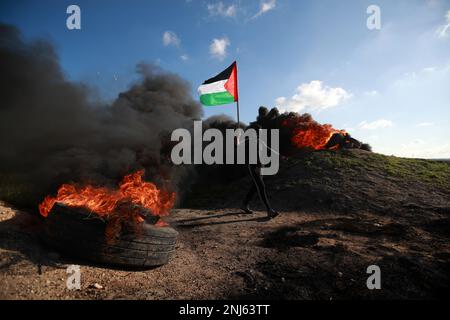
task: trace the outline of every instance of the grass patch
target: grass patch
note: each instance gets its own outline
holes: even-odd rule
[[[323,177],[323,172],[334,172],[338,171],[342,173],[376,173],[384,175],[388,178],[399,178],[407,181],[414,182],[418,181],[434,185],[443,188],[450,188],[450,164],[440,161],[401,158],[373,153],[367,153],[347,151],[339,152],[318,152],[309,154],[301,161],[300,165],[304,165],[307,171],[314,172],[316,176],[321,174]],[[324,183],[326,183],[326,177],[324,177]]]
[[[0,199],[9,203],[15,205],[19,207],[36,208],[36,205],[39,201],[34,193],[31,185],[20,181],[20,180],[15,177],[8,175],[4,174],[0,174]]]
[[[434,161],[429,160],[409,159],[390,157],[385,157],[383,162],[385,170],[389,175],[410,180],[416,180],[445,187],[450,187],[450,165],[444,162]]]

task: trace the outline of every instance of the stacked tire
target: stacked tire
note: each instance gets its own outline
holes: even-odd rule
[[[175,250],[176,241],[179,233],[171,227],[157,227],[144,222],[140,224],[138,232],[131,227],[121,231],[112,241],[107,241],[106,236],[107,222],[92,214],[81,209],[67,207],[57,203],[43,223],[42,238],[45,243],[66,254],[102,264],[133,268],[147,268],[161,266],[168,263]]]

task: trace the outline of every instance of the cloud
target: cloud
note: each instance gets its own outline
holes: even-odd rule
[[[414,146],[426,144],[425,143],[422,139],[416,139],[406,144],[402,144],[402,147],[406,148],[410,148]]]
[[[420,139],[415,140],[405,144],[402,144],[397,152],[399,156],[416,158],[435,159],[445,159],[450,157],[450,144],[446,143],[441,144],[431,143],[428,141],[424,141]]]
[[[171,31],[165,31],[162,38],[164,46],[168,46],[172,45],[178,47],[179,47],[181,41],[175,33]]]
[[[180,58],[182,61],[186,61],[189,60],[189,56],[186,54],[184,54],[180,56]]]
[[[374,90],[370,90],[372,91],[366,91],[365,90],[364,95],[372,97],[378,96],[379,95],[378,91]]]
[[[436,69],[436,67],[425,67],[427,68],[423,68],[422,71],[425,72],[434,72]]]
[[[222,60],[227,56],[227,48],[230,44],[229,38],[225,37],[224,38],[216,39],[218,38],[213,39],[211,44],[210,45],[209,50],[211,55],[215,58]]]
[[[423,91],[423,85],[431,85],[432,89],[441,88],[441,84],[448,83],[449,78],[450,74],[450,63],[438,66],[431,66],[405,73],[400,77],[394,80],[391,84],[392,88],[404,88],[410,91],[412,86]],[[431,96],[430,92],[427,94]]]
[[[446,14],[445,18],[446,20],[446,24],[443,25],[438,28],[436,32],[437,32],[439,38],[445,38],[449,36],[450,24],[450,9]]]
[[[219,3],[212,4],[208,4],[207,7],[210,16],[215,16],[232,17],[236,16],[237,8],[237,6],[233,4],[233,5],[226,6],[223,2],[217,2]]]
[[[365,130],[373,130],[391,127],[393,126],[393,122],[389,120],[384,119],[380,119],[372,122],[363,121],[359,124],[359,128]]]
[[[276,0],[267,0],[262,2],[261,2],[259,11],[253,17],[253,19],[258,17],[276,8]]]
[[[323,110],[334,107],[351,98],[352,95],[342,88],[333,88],[323,85],[323,82],[315,80],[308,83],[301,84],[297,89],[297,93],[290,98],[282,97],[276,99],[276,104],[281,111],[290,111],[299,112],[305,109],[318,110]]]
[[[427,127],[434,126],[434,123],[430,122],[425,122],[417,124],[417,127]]]
[[[439,0],[426,0],[426,4],[430,7],[435,7],[439,5]]]

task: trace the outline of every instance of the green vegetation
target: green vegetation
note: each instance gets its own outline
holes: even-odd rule
[[[0,174],[0,200],[2,200],[20,207],[29,207],[36,208],[36,204],[39,200],[35,198],[32,194],[32,189],[30,185],[22,182],[18,179],[9,175],[4,174]]]
[[[445,162],[439,161],[401,158],[373,153],[349,151],[333,152],[322,152],[312,153],[303,159],[299,159],[308,170],[323,171],[336,171],[360,174],[378,173],[386,176],[386,178],[402,179],[406,181],[427,183],[444,188],[450,188],[450,164]]]

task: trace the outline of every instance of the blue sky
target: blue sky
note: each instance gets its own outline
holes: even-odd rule
[[[283,109],[311,113],[318,121],[331,124],[340,129],[347,129],[355,137],[371,144],[377,152],[409,157],[450,158],[450,0],[347,0],[304,0],[199,0],[159,1],[155,0],[61,1],[29,1],[18,0],[0,2],[0,20],[20,27],[26,39],[45,38],[53,42],[60,56],[61,64],[69,79],[86,82],[96,88],[103,99],[110,100],[136,80],[135,65],[142,61],[158,64],[164,69],[178,74],[189,81],[194,96],[198,85],[229,65],[234,59],[238,59],[242,118],[246,122],[254,120],[259,105],[278,106]],[[67,30],[66,25],[66,7],[76,3],[81,9],[81,30]],[[376,4],[381,10],[381,30],[369,30],[366,25],[368,5]],[[224,113],[235,117],[234,105],[205,109],[205,116]]]

